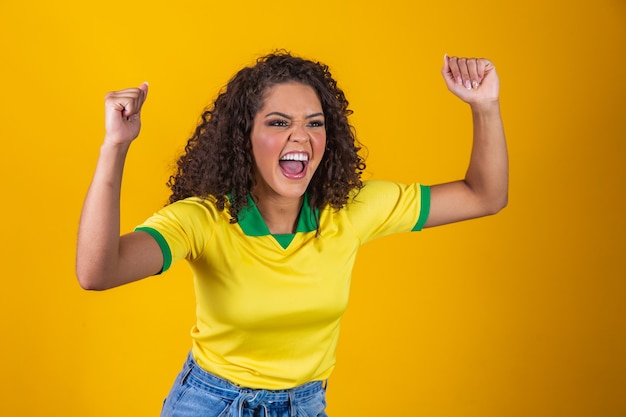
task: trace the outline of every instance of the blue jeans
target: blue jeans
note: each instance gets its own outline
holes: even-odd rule
[[[326,387],[324,381],[315,381],[287,390],[268,390],[243,388],[208,372],[198,366],[190,353],[188,358],[182,370],[177,377],[173,386],[163,405],[161,417],[328,417],[325,412],[326,400]]]

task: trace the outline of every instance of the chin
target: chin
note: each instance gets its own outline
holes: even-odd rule
[[[297,184],[288,184],[280,187],[276,190],[281,196],[291,198],[298,198],[302,197],[305,193],[309,185],[310,181],[303,180]]]
[[[304,188],[285,190],[279,194],[282,196],[288,198],[301,198],[303,197],[305,193],[307,188],[305,186]]]

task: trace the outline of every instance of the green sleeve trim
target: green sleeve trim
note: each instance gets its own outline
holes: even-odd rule
[[[158,275],[168,270],[171,265],[172,261],[172,256],[170,248],[165,238],[161,234],[161,233],[154,229],[149,227],[137,227],[134,231],[141,231],[147,233],[155,239],[159,246],[162,252],[163,256],[163,265],[161,271],[155,275]]]
[[[425,224],[428,219],[430,210],[430,186],[420,185],[420,214],[417,222],[411,231],[421,231]]]

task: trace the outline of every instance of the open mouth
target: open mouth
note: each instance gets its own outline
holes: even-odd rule
[[[298,152],[296,153],[290,153],[283,155],[279,161],[279,163],[282,173],[288,178],[294,179],[298,179],[304,177],[308,163],[308,155],[305,153]]]

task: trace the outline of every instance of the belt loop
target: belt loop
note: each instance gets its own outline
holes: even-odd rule
[[[296,405],[295,394],[293,389],[289,389],[288,392],[289,397],[290,417],[297,417],[297,412]]]

